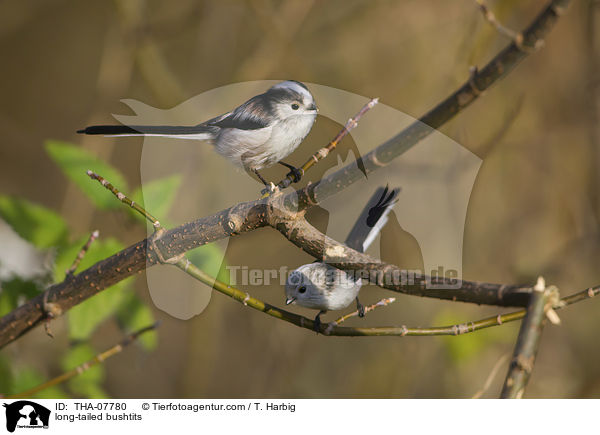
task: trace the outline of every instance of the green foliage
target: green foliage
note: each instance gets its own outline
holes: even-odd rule
[[[12,389],[10,390],[10,394],[14,394],[25,391],[31,388],[38,386],[46,381],[46,377],[35,369],[29,367],[25,368],[21,368],[13,373],[12,380]],[[59,386],[52,386],[36,393],[30,397],[32,398],[55,399],[64,399],[69,397]]]
[[[61,217],[52,211],[44,207],[32,203],[26,200],[0,195],[0,217],[10,225],[16,233],[24,239],[40,249],[45,249],[63,244],[66,240],[68,232],[67,225]]]
[[[12,279],[0,283],[0,317],[10,312],[16,308],[21,300],[29,299],[37,295],[41,290],[36,282],[28,280],[25,280],[19,277],[13,277]]]
[[[142,328],[149,326],[155,322],[153,314],[149,307],[140,300],[134,292],[128,293],[124,302],[120,305],[117,316],[125,331],[129,332],[134,332]],[[145,333],[138,338],[139,343],[148,351],[153,350],[157,347],[158,339],[157,332],[154,330]]]
[[[229,284],[229,274],[226,268],[226,264],[223,260],[223,254],[220,249],[216,244],[210,243],[187,252],[186,257],[195,265],[200,269],[210,275],[227,284]]]
[[[74,394],[88,398],[99,399],[108,397],[108,394],[100,387],[105,378],[105,369],[101,364],[97,364],[80,373],[75,377],[70,379],[68,383],[70,389]],[[65,373],[92,359],[97,355],[94,349],[89,344],[79,344],[68,351],[61,360],[61,367]]]
[[[88,151],[79,146],[64,142],[52,140],[48,140],[45,145],[49,155],[61,169],[88,197],[99,209],[117,209],[123,205],[106,189],[99,183],[90,179],[87,174],[87,170],[92,170],[108,180],[118,189],[124,191],[128,190],[127,184],[122,174],[115,168],[99,159]]]
[[[39,249],[56,248],[57,252],[52,270],[53,282],[62,282],[65,278],[65,272],[69,268],[88,239],[89,234],[70,241],[68,227],[60,216],[48,209],[24,200],[0,195],[0,216],[24,239]],[[116,284],[73,308],[67,313],[70,339],[78,341],[87,340],[101,322],[116,314],[121,326],[129,333],[155,323],[151,308],[139,299],[131,289],[133,277]],[[87,176],[88,169],[104,177],[120,190],[127,192],[127,184],[119,171],[78,146],[60,141],[46,141],[46,149],[49,155],[64,172],[98,208],[129,210],[102,186]],[[180,175],[174,175],[150,182],[135,191],[132,199],[141,204],[147,203],[152,208],[151,213],[163,221],[168,214],[182,181]],[[45,382],[45,376],[31,368],[13,369],[6,359],[0,359],[0,393],[12,394],[24,391]],[[0,316],[15,309],[22,300],[32,298],[42,290],[40,283],[18,277],[0,283]],[[69,380],[69,389],[73,394],[89,398],[103,398],[108,396],[101,386],[105,376],[105,368],[101,365],[97,365]],[[114,238],[94,240],[76,272],[83,270],[123,249],[122,244]],[[222,254],[216,246],[208,245],[191,252],[191,258],[213,276],[220,272]],[[61,361],[62,370],[68,371],[93,358],[97,354],[88,344],[80,344],[68,351]],[[139,341],[148,351],[157,347],[157,333],[151,330],[140,337]],[[61,387],[51,387],[34,396],[40,398],[67,398]]]
[[[70,338],[80,340],[87,339],[99,324],[115,312],[120,305],[125,299],[125,292],[129,289],[132,282],[132,278],[128,278],[100,292],[92,298],[72,308],[68,313]],[[123,249],[122,244],[114,239],[110,238],[104,241],[98,240],[93,243],[82,261],[80,268],[84,269],[107,257]]]

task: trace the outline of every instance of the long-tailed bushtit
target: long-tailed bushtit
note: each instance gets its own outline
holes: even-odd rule
[[[346,307],[356,300],[359,316],[364,317],[364,306],[358,301],[358,296],[362,283],[360,273],[338,269],[323,262],[315,262],[298,267],[288,277],[285,288],[286,298],[286,304],[295,304],[320,311],[315,318],[314,329],[318,332],[320,328],[320,315],[330,310],[339,310]],[[395,189],[388,193],[388,187],[378,189],[370,199],[345,241],[346,245],[360,252],[365,252],[387,222],[389,213],[396,203],[395,198],[400,189]]]
[[[313,96],[305,85],[297,81],[289,80],[275,85],[262,94],[253,97],[235,109],[224,114],[194,126],[176,126],[160,125],[142,126],[106,125],[90,126],[77,132],[83,134],[117,136],[154,136],[184,139],[206,140],[213,143],[217,152],[235,164],[255,173],[262,182],[273,189],[273,184],[268,182],[259,174],[257,170],[279,163],[289,168],[295,181],[299,181],[302,171],[282,161],[297,148],[311,130],[317,115],[317,109]]]

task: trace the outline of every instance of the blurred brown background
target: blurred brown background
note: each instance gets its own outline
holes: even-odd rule
[[[77,188],[71,185],[42,149],[44,140],[54,138],[80,144],[124,171],[131,185],[138,185],[141,139],[99,140],[75,135],[77,128],[96,123],[113,123],[111,113],[131,114],[118,100],[129,97],[159,108],[170,108],[201,92],[238,81],[291,78],[335,87],[361,95],[380,97],[382,102],[417,118],[467,79],[469,65],[481,66],[509,42],[486,23],[472,0],[370,1],[94,1],[16,1],[0,3],[0,131],[0,192],[23,197],[56,210],[81,234],[96,228],[129,244],[146,236],[142,229],[133,228],[113,213],[96,211]],[[483,159],[468,210],[464,243],[464,279],[508,283],[532,282],[540,274],[566,294],[600,283],[598,223],[600,216],[599,161],[600,152],[598,51],[600,31],[600,11],[591,0],[575,1],[547,38],[543,49],[529,58],[441,131]],[[112,397],[327,397],[466,398],[478,392],[497,360],[512,351],[518,328],[516,323],[458,337],[327,338],[270,318],[216,293],[203,314],[185,322],[155,310],[161,320],[158,349],[150,354],[134,346],[107,362],[105,388]],[[598,301],[591,300],[558,312],[564,324],[546,328],[526,397],[600,397],[600,351],[596,332],[600,326]],[[435,326],[480,319],[503,310],[400,296],[395,304],[349,324]],[[50,378],[62,372],[52,361],[68,346],[63,319],[53,322],[56,339],[47,339],[41,327],[2,351],[17,364],[34,364]],[[273,231],[265,229],[239,237],[226,253],[231,264],[254,264],[256,242],[267,247],[261,265],[286,255],[299,261],[309,259]],[[506,26],[522,30],[547,2],[543,1],[489,1],[488,5]],[[300,162],[340,128],[325,120],[317,123],[305,147],[289,161]],[[117,342],[122,335],[110,320],[96,332],[92,342],[98,351]],[[274,304],[282,300],[282,288],[272,286],[247,291]],[[504,365],[483,397],[497,397],[506,369]],[[362,302],[371,303],[391,293],[365,287]],[[149,301],[143,280],[138,280],[137,292]]]

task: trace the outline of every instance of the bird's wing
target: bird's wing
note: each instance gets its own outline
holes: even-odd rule
[[[389,192],[389,188],[379,187],[367,203],[350,232],[345,242],[346,245],[360,252],[365,252],[385,225],[388,219],[388,215],[397,202],[396,197],[400,189],[396,188]]]
[[[213,126],[221,128],[232,128],[244,130],[256,130],[268,127],[268,120],[273,119],[274,115],[269,99],[263,93],[252,98],[232,111],[220,116],[207,121],[200,125]]]

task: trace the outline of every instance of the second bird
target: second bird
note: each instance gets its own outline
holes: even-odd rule
[[[356,301],[359,316],[363,318],[365,311],[364,306],[359,302],[358,295],[362,285],[362,273],[338,269],[324,262],[318,261],[301,266],[289,274],[285,287],[286,304],[295,304],[308,308],[320,310],[315,318],[313,326],[314,330],[319,332],[321,328],[320,315],[330,310],[339,310],[349,306],[352,302]],[[389,191],[388,186],[377,189],[356,221],[345,242],[346,246],[361,252],[365,252],[388,221],[388,215],[396,203],[399,188]]]

